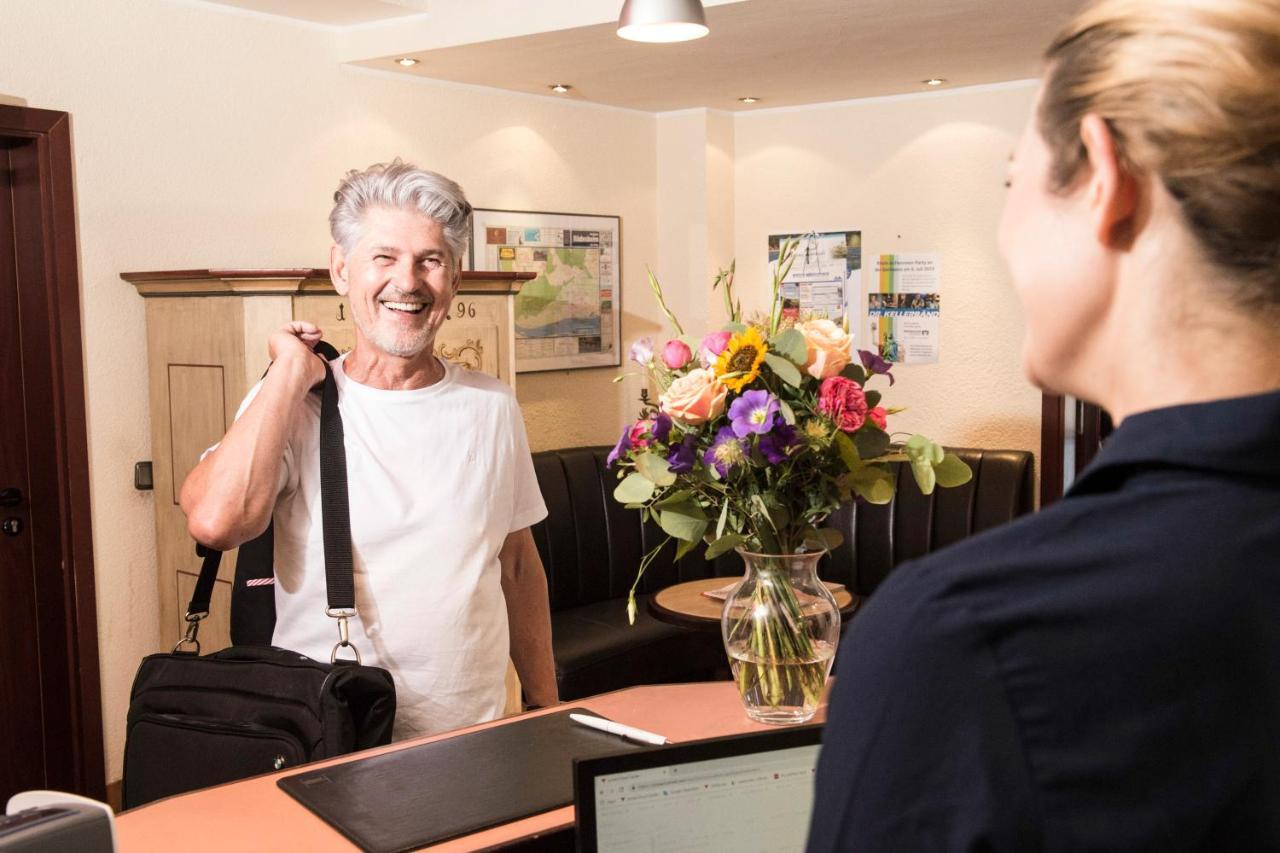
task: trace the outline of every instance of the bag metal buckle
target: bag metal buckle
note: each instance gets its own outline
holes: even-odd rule
[[[339,662],[338,654],[340,649],[344,647],[349,648],[354,656],[354,664],[361,665],[361,657],[357,648],[350,642],[349,633],[348,619],[358,615],[355,608],[345,609],[335,609],[326,607],[325,612],[328,617],[338,619],[339,640],[333,647],[330,660],[331,664],[335,664]],[[343,661],[348,663],[353,661]]]
[[[201,647],[198,637],[200,622],[208,616],[208,610],[196,613],[187,613],[184,618],[187,623],[187,628],[184,636],[174,647],[171,653],[179,653],[184,645],[189,644],[194,645],[194,652],[188,652],[196,655],[200,654]]]

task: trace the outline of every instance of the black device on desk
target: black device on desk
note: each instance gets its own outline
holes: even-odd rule
[[[779,853],[804,850],[813,800],[814,777],[823,726],[812,725],[790,729],[716,738],[574,761],[578,850],[587,853],[621,853],[656,850],[698,851],[702,853],[764,849]]]
[[[570,712],[598,716],[584,707],[570,708],[279,779],[277,785],[363,849],[383,853],[411,850],[571,804],[573,800],[573,760],[577,758],[643,749],[622,738],[574,723],[569,718]]]

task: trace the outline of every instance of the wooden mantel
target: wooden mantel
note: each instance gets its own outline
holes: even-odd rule
[[[140,295],[147,297],[185,297],[189,296],[334,293],[328,268],[232,269],[196,269],[126,272],[119,276],[136,287]],[[536,274],[529,272],[463,271],[459,293],[465,294],[499,294],[518,293],[524,282],[532,280]]]

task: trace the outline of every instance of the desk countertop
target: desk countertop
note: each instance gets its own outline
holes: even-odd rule
[[[121,853],[143,853],[173,849],[187,853],[270,850],[345,851],[355,849],[352,844],[277,786],[277,778],[299,771],[294,768],[159,801],[117,816],[118,845]],[[572,702],[620,722],[663,734],[674,742],[771,729],[747,719],[732,681],[636,687]],[[575,811],[571,805],[427,848],[433,851],[473,850],[559,829],[573,824]],[[454,732],[397,743],[359,756],[392,751],[506,722],[497,721]],[[307,766],[308,770],[354,759],[353,755]],[[825,706],[816,719],[824,717]]]

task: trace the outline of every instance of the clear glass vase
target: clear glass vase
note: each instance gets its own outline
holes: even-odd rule
[[[834,597],[817,576],[817,566],[823,552],[777,555],[758,554],[739,550],[747,569],[742,580],[727,597],[721,619],[722,635],[735,681],[749,717],[760,722],[781,725],[809,722],[818,708],[839,640],[841,619]]]

